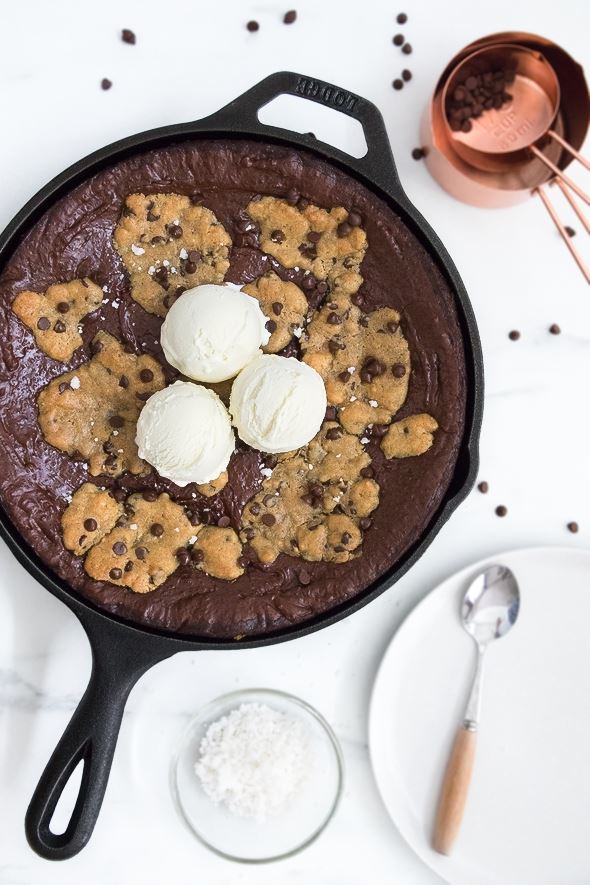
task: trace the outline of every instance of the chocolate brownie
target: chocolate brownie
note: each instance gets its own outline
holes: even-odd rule
[[[134,156],[93,176],[55,204],[26,235],[0,274],[0,310],[5,331],[0,347],[0,501],[27,542],[56,574],[96,605],[131,621],[197,636],[224,637],[256,636],[303,622],[353,597],[393,565],[421,536],[434,517],[451,480],[465,423],[465,354],[453,293],[439,268],[401,218],[373,192],[332,165],[303,150],[238,140],[188,141]],[[305,360],[324,378],[329,404],[323,428],[305,449],[279,456],[266,456],[239,442],[225,476],[205,486],[176,487],[137,458],[133,426],[147,396],[178,377],[164,359],[158,338],[163,316],[184,290],[200,283],[224,281],[240,284],[261,303],[272,338],[265,350]],[[227,401],[230,384],[211,385]]]

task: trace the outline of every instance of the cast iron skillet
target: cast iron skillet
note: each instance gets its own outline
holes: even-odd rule
[[[25,826],[29,844],[41,856],[55,860],[71,858],[89,842],[104,797],[124,707],[131,688],[150,666],[182,650],[254,648],[296,638],[329,625],[359,609],[393,584],[415,563],[474,484],[478,463],[478,440],[482,416],[483,390],[483,364],[478,333],[472,309],[458,272],[438,237],[407,198],[399,182],[383,120],[377,108],[367,100],[323,81],[289,72],[273,74],[211,116],[198,121],[151,130],[113,143],[76,163],[40,190],[12,221],[0,237],[0,266],[4,264],[24,234],[53,203],[88,177],[134,153],[188,138],[211,137],[251,138],[305,148],[329,160],[373,190],[401,216],[441,267],[455,292],[456,304],[462,329],[467,370],[467,415],[455,475],[435,517],[421,539],[383,576],[350,601],[301,626],[245,641],[196,639],[128,623],[91,605],[49,570],[23,540],[4,512],[0,510],[0,535],[27,571],[75,613],[87,634],[92,648],[92,671],[88,687],[44,771],[26,813]],[[361,121],[369,151],[359,160],[308,136],[260,124],[256,113],[281,93],[300,96],[342,112]],[[59,836],[50,831],[50,822],[58,800],[76,765],[84,760],[80,789],[68,827]]]

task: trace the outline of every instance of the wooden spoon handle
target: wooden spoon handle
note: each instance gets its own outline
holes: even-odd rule
[[[468,729],[463,726],[458,730],[447,765],[440,795],[435,824],[433,842],[433,849],[439,853],[446,855],[450,854],[461,825],[471,779],[475,755],[476,743],[476,731]]]

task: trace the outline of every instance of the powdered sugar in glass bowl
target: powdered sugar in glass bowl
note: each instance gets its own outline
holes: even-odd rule
[[[281,859],[300,851],[316,839],[333,816],[342,792],[343,762],[339,744],[329,725],[318,712],[301,700],[282,692],[253,688],[223,696],[205,706],[191,723],[182,739],[172,766],[172,790],[179,811],[194,834],[213,851],[229,859],[250,863],[258,863]]]

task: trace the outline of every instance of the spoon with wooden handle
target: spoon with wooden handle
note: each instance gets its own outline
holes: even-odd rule
[[[472,686],[463,721],[456,736],[443,779],[434,828],[433,847],[437,852],[446,855],[450,854],[461,825],[474,763],[477,733],[479,726],[484,655],[491,642],[504,636],[517,620],[520,602],[520,595],[516,578],[506,566],[494,565],[479,574],[469,586],[462,601],[461,616],[463,626],[473,638],[477,647],[476,667]]]

